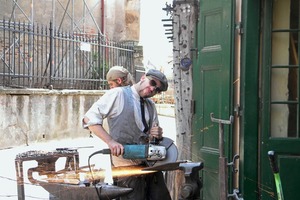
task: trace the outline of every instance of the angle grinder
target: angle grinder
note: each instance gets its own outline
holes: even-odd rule
[[[147,160],[150,165],[152,166],[169,163],[176,162],[178,155],[178,151],[176,146],[170,138],[164,137],[163,136],[162,140],[155,142],[155,144],[150,143],[148,144],[129,144],[123,145],[124,149],[124,154],[121,156],[125,159],[130,159]],[[97,151],[90,155],[89,157],[91,157],[96,154],[111,154],[111,153],[110,149],[103,149],[98,151]]]

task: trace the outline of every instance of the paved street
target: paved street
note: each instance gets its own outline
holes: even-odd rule
[[[88,156],[92,153],[98,150],[105,148],[106,146],[100,139],[95,136],[91,138],[87,136],[88,137],[69,140],[53,141],[45,143],[41,143],[31,144],[28,146],[22,146],[4,150],[0,150],[1,163],[0,168],[0,200],[17,200],[18,196],[16,180],[15,159],[17,154],[33,150],[53,151],[57,148],[64,147],[86,147],[84,148],[79,148],[78,151],[79,152],[80,166],[86,166],[88,163]],[[49,199],[49,195],[47,191],[42,188],[42,187],[31,184],[25,177],[24,181],[25,181],[24,187],[25,191],[26,200],[45,200]],[[160,124],[164,131],[164,136],[173,139],[175,142],[175,119],[172,117],[159,116]],[[91,159],[91,164],[95,164],[95,168],[106,168],[110,163],[108,155],[97,155]],[[27,169],[36,166],[36,160],[32,161],[27,161],[23,162],[24,172],[24,176],[27,175]],[[61,167],[59,162],[57,167],[58,171]]]

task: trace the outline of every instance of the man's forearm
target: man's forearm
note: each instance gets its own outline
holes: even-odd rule
[[[106,143],[110,149],[112,155],[117,156],[122,155],[124,153],[124,149],[123,145],[115,141],[106,131],[102,126],[103,125],[91,125],[93,126],[89,126],[89,130],[91,131]]]
[[[107,144],[108,144],[113,140],[112,138],[102,126],[103,125],[92,125],[88,127],[90,131],[91,131],[102,140]]]

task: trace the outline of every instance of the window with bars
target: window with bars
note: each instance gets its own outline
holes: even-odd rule
[[[268,85],[269,89],[269,102],[268,100],[270,110],[269,115],[271,137],[299,137],[299,59],[298,43],[299,35],[299,0],[273,0],[271,10],[272,15],[269,21],[271,26],[270,31],[270,58],[268,62],[270,67],[266,67],[269,81]]]

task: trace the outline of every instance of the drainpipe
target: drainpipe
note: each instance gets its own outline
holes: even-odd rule
[[[104,0],[101,0],[101,31],[103,35],[104,33],[104,24],[105,20],[104,19],[105,9]]]
[[[235,58],[234,73],[235,71],[234,78],[234,97],[235,121],[233,129],[233,155],[240,155],[240,117],[239,119],[240,113],[240,94],[241,96],[240,89],[240,78],[241,72],[240,74],[241,66],[241,37],[243,33],[243,28],[241,23],[242,1],[240,0],[236,0],[235,3],[236,7],[235,14],[235,22],[236,26],[235,39]],[[237,160],[238,161],[234,163],[234,168],[238,170],[233,175],[233,188],[239,189],[239,161]]]

